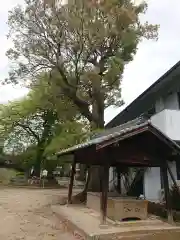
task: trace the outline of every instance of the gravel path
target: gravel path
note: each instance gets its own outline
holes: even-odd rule
[[[63,227],[60,221],[52,212],[50,208],[51,204],[57,203],[60,195],[65,195],[68,193],[64,190],[39,190],[17,189],[0,189],[0,239],[5,240],[23,240],[21,239],[30,240],[74,240],[73,236],[70,233],[64,232]]]

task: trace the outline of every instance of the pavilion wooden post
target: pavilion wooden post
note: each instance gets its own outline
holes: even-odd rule
[[[163,181],[164,183],[164,188],[165,194],[166,206],[168,218],[168,222],[171,223],[173,223],[173,217],[172,206],[170,192],[169,187],[168,172],[167,162],[163,163],[162,162],[161,168]]]
[[[169,173],[174,185],[180,195],[180,190],[175,178],[167,162],[167,168]]]
[[[118,193],[121,194],[121,176],[120,169],[118,166],[117,171],[117,185]]]
[[[74,178],[76,170],[76,163],[74,158],[72,165],[71,174],[69,184],[68,195],[68,199],[67,204],[72,204],[72,192],[74,180]]]
[[[102,173],[100,177],[101,179],[100,178],[101,184],[101,199],[100,203],[101,207],[101,226],[104,225],[106,225],[107,211],[107,201],[108,197],[109,183],[109,165],[106,165],[102,167],[103,169],[102,168]]]

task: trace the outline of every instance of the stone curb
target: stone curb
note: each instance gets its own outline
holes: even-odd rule
[[[69,232],[76,238],[74,239],[85,240],[96,240],[94,239],[98,240],[97,236],[91,236],[87,234],[84,230],[78,227],[69,220],[62,214],[61,214],[55,210],[53,206],[51,206],[51,208],[53,212],[60,220],[63,225],[64,230]]]
[[[76,225],[70,220],[62,214],[60,212],[56,211],[56,207],[59,205],[52,205],[51,208],[53,212],[60,220],[63,225],[65,231],[67,231],[71,233],[75,238],[75,239],[84,240],[164,240],[162,239],[171,240],[179,240],[180,238],[180,228],[176,229],[171,229],[157,230],[151,229],[153,230],[140,230],[127,232],[121,233],[107,233],[99,235],[91,235],[86,232],[81,228]]]
[[[24,185],[0,185],[0,188],[8,188],[12,189],[15,188],[15,189],[19,188],[34,189],[43,189],[41,190],[46,189],[52,189],[63,190],[67,190],[67,188],[56,186],[52,187],[54,186],[50,187],[52,186],[47,187],[49,186],[46,187],[46,186],[43,188],[39,186]]]

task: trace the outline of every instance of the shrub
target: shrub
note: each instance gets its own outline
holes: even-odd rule
[[[24,176],[24,172],[18,172],[17,171],[16,176]]]

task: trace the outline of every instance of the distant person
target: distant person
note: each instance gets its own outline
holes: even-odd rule
[[[30,176],[33,177],[34,173],[34,167],[33,165],[30,171]]]
[[[41,176],[42,181],[43,185],[43,189],[44,188],[44,184],[46,177],[47,179],[48,172],[45,168],[43,171],[42,169]]]

